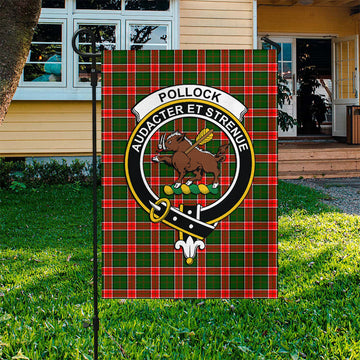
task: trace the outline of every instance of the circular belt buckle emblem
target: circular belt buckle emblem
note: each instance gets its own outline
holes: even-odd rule
[[[158,199],[160,200],[156,201],[154,207],[151,208],[150,213],[150,220],[155,223],[160,222],[165,219],[169,212],[171,207],[171,203],[170,202],[167,198],[162,198],[164,199]],[[159,204],[164,203],[166,204],[166,208],[162,215],[160,216],[156,216],[154,215],[155,211],[155,205],[161,205]],[[158,208],[159,210],[159,207]]]
[[[206,86],[193,84],[173,86],[159,90],[147,96],[134,106],[132,112],[136,116],[137,124],[129,139],[125,154],[125,171],[128,185],[136,201],[149,215],[150,221],[156,223],[160,222],[178,231],[178,239],[174,245],[175,249],[182,249],[187,264],[191,265],[198,249],[205,249],[205,240],[215,229],[218,223],[237,209],[249,191],[254,176],[255,158],[251,140],[242,123],[243,117],[247,110],[241,102],[224,91]]]

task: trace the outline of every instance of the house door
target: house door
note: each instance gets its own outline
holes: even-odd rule
[[[291,92],[291,99],[289,104],[285,104],[281,110],[287,113],[294,118],[296,118],[296,49],[296,39],[292,37],[284,36],[279,37],[271,36],[270,39],[277,43],[281,46],[281,51],[278,57],[278,71],[281,76],[287,81],[287,86]],[[286,133],[279,128],[278,133],[279,137],[297,137],[297,128],[295,125],[292,129],[291,127]],[[264,49],[268,49],[273,48],[266,43],[259,40],[260,44],[259,48]]]
[[[334,39],[332,44],[333,56],[333,79],[334,89],[333,112],[333,136],[346,136],[346,105],[359,105],[359,62],[358,35],[349,37]]]

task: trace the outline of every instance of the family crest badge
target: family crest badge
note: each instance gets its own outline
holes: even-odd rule
[[[102,111],[103,217],[103,298],[248,298],[277,296],[277,122],[276,118],[277,68],[275,51],[229,50],[143,50],[139,51],[105,51],[103,55],[102,76]]]
[[[192,265],[197,249],[204,250],[205,240],[215,229],[217,224],[239,206],[249,190],[253,179],[255,164],[253,147],[250,138],[241,122],[247,107],[224,91],[208,86],[190,84],[188,85],[177,85],[161,89],[147,96],[133,107],[132,112],[136,115],[137,125],[129,140],[125,155],[125,171],[129,188],[140,206],[149,214],[149,218],[153,223],[161,222],[178,231],[178,238],[174,245],[175,250],[182,248],[187,265]],[[151,142],[152,137],[159,138],[156,150],[157,154],[150,159],[161,167],[170,166],[177,174],[177,179],[171,184],[166,183],[167,179],[156,178],[156,182],[163,183],[163,195],[153,192],[151,175],[146,177],[145,172],[146,160],[145,151]],[[226,158],[226,152],[230,146],[235,159],[233,173],[226,188],[218,186],[221,180],[221,164]],[[193,142],[183,132],[176,130],[167,135],[165,127],[169,123],[173,129],[183,128],[183,122],[187,122],[194,127],[189,129],[191,133],[198,133]],[[220,144],[215,154],[201,147],[214,140],[214,127],[218,130]],[[193,200],[187,204],[172,201],[180,194],[191,195]],[[207,201],[207,193],[217,195],[219,199]],[[191,121],[193,117],[203,120],[203,129],[198,128],[199,121]],[[151,153],[155,150],[150,148]]]

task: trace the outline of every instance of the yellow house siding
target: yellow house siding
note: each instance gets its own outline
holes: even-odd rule
[[[0,128],[0,156],[26,156],[47,155],[90,155],[92,147],[91,118],[91,102],[47,101],[13,101],[3,124]],[[97,113],[98,119],[98,148],[100,152],[101,147],[100,138],[101,140],[100,103],[98,103],[98,109]]]
[[[4,123],[0,128],[0,156],[46,156],[89,155],[92,149],[91,120],[91,102],[87,101],[13,101]],[[180,8],[180,49],[198,49],[243,48],[251,49],[253,45],[253,2],[249,0],[179,0]],[[100,103],[98,103],[98,149],[101,150],[101,143]]]
[[[248,0],[234,0],[230,1],[224,0],[180,0],[180,49],[214,49],[227,48],[231,49],[236,48],[249,49],[253,48],[253,2]]]
[[[281,34],[309,34],[336,35],[340,37],[344,36],[353,35],[358,33],[358,24],[356,18],[350,16],[349,8],[341,7],[327,7],[305,6],[298,5],[296,6],[270,6],[258,5],[258,33]]]

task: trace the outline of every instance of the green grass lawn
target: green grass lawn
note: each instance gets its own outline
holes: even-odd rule
[[[101,324],[99,359],[122,359],[121,345],[129,359],[341,359],[360,359],[360,253],[360,217],[347,215],[321,204],[322,194],[303,187],[279,183],[279,300],[184,300],[99,300]],[[0,359],[72,359],[92,359],[92,329],[82,327],[83,320],[92,318],[92,240],[91,189],[74,186],[61,186],[17,192],[0,191]]]

